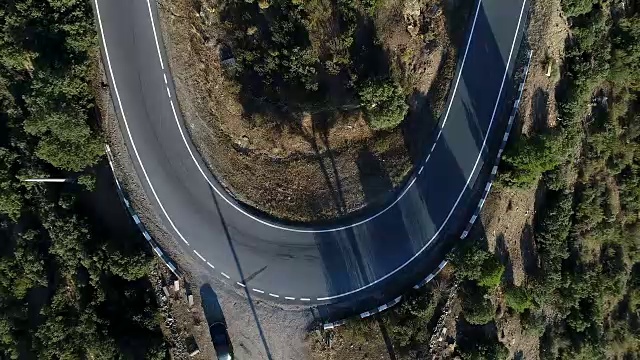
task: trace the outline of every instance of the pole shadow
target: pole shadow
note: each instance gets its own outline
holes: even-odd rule
[[[346,205],[340,177],[329,141],[328,134],[329,120],[326,113],[318,113],[311,116],[311,134],[305,134],[306,141],[311,145],[316,157],[317,162],[325,180],[326,187],[330,195],[336,211],[341,217],[346,211]],[[324,148],[324,151],[317,142],[319,137]],[[329,162],[328,166],[325,164],[325,160]]]
[[[232,240],[230,236],[228,227],[220,209],[216,195],[211,189],[211,194],[219,216],[224,232],[225,238],[226,238],[231,251],[239,273],[242,280],[244,283],[245,276]],[[260,338],[265,350],[268,359],[273,360],[266,338],[257,313],[252,296],[246,285],[243,289],[251,310]]]
[[[390,337],[383,320],[380,315],[379,313],[374,316],[377,323],[379,327],[389,355],[389,359],[392,360],[396,360],[396,355],[394,350],[393,343]]]

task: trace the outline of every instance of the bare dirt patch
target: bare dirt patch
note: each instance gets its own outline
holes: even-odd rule
[[[447,27],[447,16],[455,13],[457,18],[465,17],[466,11],[455,12],[453,5],[436,0],[381,1],[373,21],[380,45],[388,57],[392,73],[410,94],[410,112],[402,126],[390,131],[375,132],[371,130],[357,105],[348,102],[331,111],[291,112],[286,119],[249,111],[240,86],[227,74],[233,61],[220,12],[224,9],[225,1],[162,0],[160,4],[161,22],[181,110],[195,144],[212,171],[229,191],[242,202],[274,216],[296,221],[324,220],[356,211],[368,204],[384,201],[411,172],[414,157],[419,157],[424,147],[409,138],[428,139],[446,97],[457,55]],[[331,41],[335,36],[335,26],[330,15],[335,10],[332,1],[312,1],[319,9],[307,25],[314,48],[321,58],[331,51],[339,53]],[[248,34],[256,30],[248,27]]]
[[[485,228],[489,250],[501,254],[506,265],[505,275],[509,281],[518,286],[522,285],[526,278],[525,269],[526,262],[536,258],[533,249],[532,229],[534,214],[535,194],[534,190],[507,189],[491,192],[481,216]]]
[[[346,326],[358,326],[358,332],[354,331],[348,327],[339,328],[335,331],[324,333],[318,330],[309,335],[308,340],[311,353],[311,359],[316,360],[329,360],[348,359],[359,360],[372,359],[388,360],[389,355],[381,332],[377,323],[364,322],[361,324],[350,324]],[[362,336],[366,334],[369,336]]]
[[[568,35],[568,26],[566,20],[563,16],[560,2],[556,0],[537,0],[532,3],[530,23],[527,32],[529,45],[533,53],[531,67],[520,108],[522,130],[522,134],[528,134],[533,130],[542,130],[546,127],[555,127],[557,120],[557,112],[555,100],[555,90],[560,78],[560,70],[563,65],[565,42]]]
[[[566,21],[563,17],[559,0],[537,0],[532,3],[530,23],[528,29],[528,41],[533,54],[531,68],[519,110],[520,133],[516,132],[513,136],[527,135],[535,131],[543,131],[556,125],[558,113],[556,108],[555,95],[556,87],[559,81],[568,29]],[[481,215],[490,249],[499,255],[505,265],[505,275],[508,282],[521,287],[527,280],[527,274],[531,274],[538,266],[533,231],[536,207],[542,206],[536,201],[542,198],[541,190],[534,186],[528,189],[520,189],[494,188]],[[537,335],[526,332],[523,328],[518,316],[501,315],[496,323],[500,339],[513,355],[526,359],[539,359],[539,340]]]
[[[183,281],[178,280],[178,287],[174,288],[174,281],[177,280],[161,261],[157,261],[157,275],[155,279],[155,290],[160,306],[160,312],[163,318],[162,329],[165,337],[169,342],[172,359],[214,359],[215,353],[208,330],[207,321],[203,312],[199,294],[194,294],[190,286]],[[188,299],[189,295],[193,296],[194,305],[189,305]]]

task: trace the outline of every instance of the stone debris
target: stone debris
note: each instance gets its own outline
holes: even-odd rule
[[[431,358],[436,358],[436,354],[439,350],[438,342],[439,343],[443,342],[446,337],[447,329],[445,325],[447,318],[451,311],[452,303],[456,297],[457,289],[457,283],[449,289],[449,296],[443,308],[443,312],[439,319],[431,337],[429,344]]]
[[[200,353],[200,351],[196,341],[193,335],[189,335],[185,340],[185,345],[188,353],[190,357],[192,357]]]

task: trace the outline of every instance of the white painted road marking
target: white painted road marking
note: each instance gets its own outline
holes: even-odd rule
[[[170,225],[178,234],[183,242],[189,246],[189,243],[179,232],[171,219],[168,215],[155,190],[150,180],[139,154],[131,133],[119,93],[113,72],[110,59],[108,52],[108,49],[105,37],[99,9],[98,0],[94,0],[95,4],[97,17],[104,49],[105,56],[107,61],[107,65],[118,105],[121,111],[121,115],[133,150],[145,178],[154,197],[158,203],[163,213],[169,222]]]
[[[192,251],[203,261],[206,261],[206,259],[195,250]]]
[[[225,197],[209,180],[194,156],[188,144],[179,122],[173,101],[169,99],[175,120],[185,145],[194,162],[205,179],[216,193],[229,204],[246,216],[265,225],[287,231],[313,233],[337,231],[356,226],[374,219],[384,213],[402,199],[415,182],[415,176],[409,183],[406,188],[393,203],[375,215],[356,223],[336,228],[315,230],[311,229],[302,229],[288,228],[267,222],[249,214]],[[116,97],[132,148],[145,178],[153,195],[172,228],[185,244],[190,244],[179,231],[168,214],[158,196],[152,184],[141,159],[132,136],[126,117],[125,112],[117,87],[110,60],[99,9],[98,0],[94,0],[104,49],[111,80],[113,84]],[[442,225],[428,243],[406,262],[393,271],[361,288],[337,295],[318,299],[328,300],[348,295],[369,287],[389,277],[407,265],[423,252],[438,235],[450,218],[467,188],[478,164],[487,141],[485,136],[482,148],[468,179],[454,206]],[[449,105],[435,142],[432,147],[433,151],[442,133],[444,127],[447,121],[452,102],[455,97],[475,28],[478,14],[483,1],[479,1],[474,17],[471,30]],[[518,33],[519,31],[526,0],[523,3],[508,60],[506,64],[505,71],[495,107],[488,128],[491,128],[503,89]],[[165,70],[154,20],[149,0],[147,0],[148,9],[161,68]],[[302,301],[309,301],[309,298],[301,298]],[[227,278],[231,278],[224,273],[221,274]]]

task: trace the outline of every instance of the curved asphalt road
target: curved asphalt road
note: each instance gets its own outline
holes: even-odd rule
[[[384,209],[375,209],[331,227],[322,228],[286,225],[262,217],[232,200],[209,172],[190,140],[181,117],[161,37],[155,1],[145,0],[94,0],[104,60],[121,126],[136,170],[151,201],[175,239],[221,278],[235,286],[246,286],[252,294],[286,302],[339,302],[350,296],[374,293],[390,283],[400,283],[419,268],[433,269],[443,259],[438,244],[443,235],[458,230],[474,199],[471,189],[482,180],[478,175],[489,155],[487,149],[498,123],[504,122],[503,105],[520,40],[526,9],[526,0],[481,0],[474,10],[447,107],[426,158],[394,202]]]

